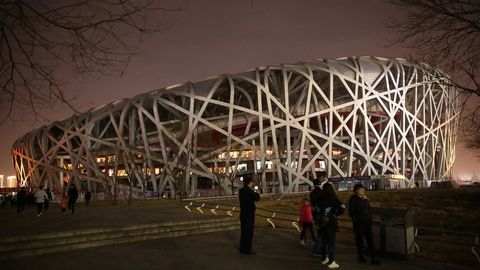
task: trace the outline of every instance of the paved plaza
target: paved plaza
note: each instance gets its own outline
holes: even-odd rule
[[[165,238],[122,244],[109,245],[5,260],[0,260],[0,269],[82,269],[113,269],[117,270],[132,269],[254,269],[329,269],[320,264],[320,258],[312,255],[307,247],[303,247],[298,244],[298,235],[294,230],[276,229],[265,226],[257,226],[255,232],[254,249],[258,254],[247,256],[238,254],[239,229],[185,236]],[[32,235],[86,229],[134,225],[166,221],[183,221],[216,218],[212,215],[208,216],[186,211],[183,203],[169,201],[158,203],[139,203],[133,206],[115,206],[95,205],[88,207],[80,204],[75,214],[59,214],[58,205],[52,204],[50,211],[40,217],[36,217],[34,207],[27,208],[23,214],[17,214],[13,208],[0,209],[1,238],[24,235]],[[469,268],[433,262],[420,258],[413,258],[407,261],[399,259],[381,258],[382,265],[376,266],[357,263],[354,244],[340,239],[337,244],[337,261],[340,265],[340,269],[384,269],[399,270],[443,269],[460,270]]]

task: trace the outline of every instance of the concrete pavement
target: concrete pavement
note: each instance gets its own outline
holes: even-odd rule
[[[239,230],[234,230],[144,241],[122,244],[118,244],[14,259],[0,260],[0,269],[82,269],[113,269],[117,270],[130,269],[270,269],[329,269],[320,264],[320,258],[311,255],[309,249],[298,244],[298,234],[292,230],[275,230],[266,226],[258,226],[255,231],[254,248],[259,254],[248,256],[238,254]],[[138,204],[130,207],[124,206],[100,206],[86,207],[81,205],[74,215],[60,215],[53,204],[52,211],[40,217],[36,217],[34,208],[27,209],[24,214],[17,215],[13,209],[0,209],[1,237],[20,235],[33,235],[41,233],[66,231],[76,229],[108,227],[142,224],[161,221],[209,219],[216,217],[191,213],[185,210],[184,205],[172,201],[166,202]],[[337,261],[340,265],[340,269],[385,269],[400,270],[411,269],[415,270],[436,269],[460,270],[469,268],[432,262],[421,258],[415,258],[407,261],[381,257],[382,265],[378,266],[357,263],[355,249],[351,242],[343,241],[340,236],[337,245]]]

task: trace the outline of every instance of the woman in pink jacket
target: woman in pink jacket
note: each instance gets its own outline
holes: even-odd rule
[[[312,240],[314,243],[315,241],[315,237],[313,229],[313,222],[312,211],[309,199],[305,197],[302,201],[302,206],[300,207],[299,216],[299,224],[300,222],[302,228],[300,236],[300,243],[301,245],[305,245],[305,241],[304,240],[307,228],[308,229],[309,229],[311,234]]]

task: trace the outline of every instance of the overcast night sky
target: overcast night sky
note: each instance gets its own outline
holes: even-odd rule
[[[334,58],[348,56],[408,57],[409,51],[400,47],[386,47],[387,41],[394,34],[385,24],[392,18],[402,16],[395,7],[381,0],[280,0],[255,0],[252,5],[251,0],[204,0],[190,2],[185,10],[169,17],[172,27],[162,33],[144,38],[138,49],[141,53],[134,57],[122,77],[77,78],[74,74],[60,74],[66,83],[65,89],[67,94],[78,97],[75,103],[83,111],[114,101],[178,83],[202,80],[214,75],[224,73],[239,73],[260,66],[311,60],[321,58]],[[0,126],[0,174],[13,175],[10,148],[17,138],[46,122],[35,122],[28,116],[23,116],[24,120],[10,121]],[[455,177],[470,177],[473,172],[480,176],[480,160],[457,144],[457,153],[455,169]],[[56,108],[49,112],[43,112],[53,121],[70,117],[72,112],[62,108]]]

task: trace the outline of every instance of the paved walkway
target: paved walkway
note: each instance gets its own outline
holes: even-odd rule
[[[240,255],[237,250],[239,237],[239,230],[145,241],[132,243],[98,247],[39,256],[0,261],[0,269],[70,269],[74,270],[97,269],[113,269],[117,270],[130,269],[262,269],[329,269],[320,264],[320,258],[312,256],[308,249],[298,245],[297,234],[291,230],[274,230],[265,226],[256,228],[255,233],[254,248],[259,254],[251,256]],[[0,209],[0,237],[31,234],[108,226],[119,226],[148,223],[170,220],[180,220],[209,218],[214,216],[204,216],[188,212],[183,208],[184,204],[173,202],[164,202],[160,204],[141,204],[130,207],[92,206],[87,208],[81,204],[76,214],[60,215],[56,205],[52,205],[52,211],[40,217],[36,217],[34,207],[26,210],[24,214],[18,216],[13,209]],[[337,247],[337,261],[343,269],[379,269],[404,270],[443,269],[460,270],[469,268],[436,263],[419,258],[406,261],[381,257],[382,265],[378,266],[357,263],[353,244],[339,241]]]

